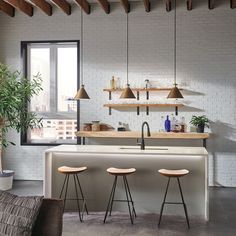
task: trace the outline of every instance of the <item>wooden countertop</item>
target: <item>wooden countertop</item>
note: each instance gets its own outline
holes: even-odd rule
[[[77,133],[76,131],[76,136],[80,137],[93,138],[140,138],[141,136],[141,132],[135,131],[100,131],[96,132],[90,131],[78,131]],[[209,137],[209,133],[197,133],[193,132],[189,133],[184,133],[164,132],[151,132],[151,137],[146,137],[145,135],[145,138],[156,139],[208,139]],[[146,136],[146,131],[145,134]]]

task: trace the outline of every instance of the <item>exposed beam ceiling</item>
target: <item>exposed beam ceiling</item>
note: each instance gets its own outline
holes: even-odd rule
[[[126,13],[129,13],[130,11],[130,5],[128,0],[120,0],[121,3]]]
[[[192,0],[187,0],[187,10],[192,10]]]
[[[108,14],[110,13],[110,3],[106,0],[97,0],[98,2],[101,6],[107,15]]]
[[[5,0],[5,2],[9,3],[11,5],[16,8],[17,8],[21,11],[27,15],[31,17],[32,15],[33,17],[33,6],[29,3],[24,0]]]
[[[65,0],[51,0],[56,6],[62,10],[65,14],[70,15],[71,13],[71,7],[69,3]]]
[[[232,9],[236,8],[236,0],[230,0],[230,6]]]
[[[167,12],[171,11],[171,0],[165,0],[166,2],[166,10]]]
[[[214,9],[214,0],[208,0],[208,7],[210,10]]]
[[[36,7],[40,8],[43,12],[49,16],[53,15],[52,14],[52,7],[49,3],[44,0],[30,0]]]
[[[12,17],[14,17],[15,13],[15,8],[9,4],[2,0],[0,0],[0,10],[7,14],[8,15]]]
[[[75,1],[83,10],[86,14],[90,14],[90,4],[85,0],[75,0]]]
[[[146,12],[150,12],[150,5],[151,5],[149,0],[143,0],[145,9]]]

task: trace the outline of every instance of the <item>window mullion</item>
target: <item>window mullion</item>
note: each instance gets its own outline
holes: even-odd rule
[[[55,45],[51,45],[50,48],[50,65],[51,63],[50,69],[51,67],[50,76],[51,76],[50,83],[50,112],[55,114],[57,111],[57,46]]]

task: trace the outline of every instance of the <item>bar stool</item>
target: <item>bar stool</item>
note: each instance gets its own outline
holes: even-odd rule
[[[84,210],[85,209],[88,215],[88,213],[87,206],[82,189],[78,176],[78,174],[86,170],[88,168],[86,167],[74,167],[62,166],[58,168],[58,172],[59,172],[66,175],[65,176],[64,182],[60,193],[60,198],[61,198],[65,187],[64,201],[64,205],[63,209],[63,213],[65,208],[66,202],[68,200],[76,200],[79,214],[80,222],[84,221],[83,220]],[[76,195],[76,199],[67,199],[67,193],[70,176],[73,176],[75,188]],[[81,213],[79,201],[83,201],[82,214]],[[80,192],[81,198],[79,198],[78,194],[78,190],[77,185],[78,185]]]
[[[136,212],[134,207],[134,203],[132,198],[130,190],[126,176],[134,173],[136,170],[135,168],[125,169],[120,169],[111,167],[107,169],[107,172],[112,175],[115,176],[112,188],[109,199],[105,215],[104,219],[104,223],[106,222],[107,214],[108,216],[108,211],[110,211],[110,217],[111,215],[113,204],[114,201],[121,202],[127,202],[128,204],[129,213],[131,222],[133,224],[134,217],[136,217]],[[127,200],[114,200],[114,198],[117,182],[117,178],[122,175],[123,179],[125,190]],[[133,206],[130,206],[130,202],[131,204]],[[132,212],[131,210],[132,207]]]
[[[185,205],[184,199],[180,182],[179,178],[188,174],[189,172],[188,170],[184,169],[178,170],[174,170],[160,169],[158,172],[162,175],[168,177],[168,180],[166,189],[163,202],[161,208],[159,220],[158,225],[159,226],[161,222],[162,216],[163,211],[165,203],[166,204],[182,204],[184,208],[186,219],[188,227],[189,228],[190,228],[188,216],[186,204]],[[182,202],[166,202],[166,198],[169,186],[170,180],[172,178],[176,178],[178,183],[179,188]]]

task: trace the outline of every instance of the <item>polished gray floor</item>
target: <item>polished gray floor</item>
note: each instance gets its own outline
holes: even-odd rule
[[[85,216],[84,223],[79,223],[78,216],[76,213],[65,213],[64,220],[63,235],[66,236],[78,235],[83,236],[83,235],[90,236],[94,235],[109,236],[127,235],[146,236],[158,235],[163,236],[183,236],[187,235],[192,236],[232,236],[236,235],[236,188],[210,188],[210,220],[208,223],[194,219],[190,219],[191,227],[189,231],[186,226],[185,219],[182,217],[163,216],[163,220],[160,228],[158,230],[157,226],[158,214],[139,214],[133,226],[131,225],[127,214],[115,212],[113,217],[109,218],[106,224],[102,224],[104,213],[91,213],[89,216]],[[42,181],[15,181],[13,189],[11,192],[20,195],[42,195]],[[182,213],[182,209],[180,207],[180,214]]]

